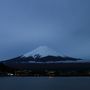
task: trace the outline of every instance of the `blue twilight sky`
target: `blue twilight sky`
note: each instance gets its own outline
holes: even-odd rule
[[[0,59],[8,59],[25,53],[34,49],[35,48],[39,47],[37,46],[45,45],[52,48],[61,54],[67,55],[75,57],[86,58],[90,58],[90,0],[0,0]]]

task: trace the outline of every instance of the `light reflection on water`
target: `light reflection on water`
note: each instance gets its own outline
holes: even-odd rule
[[[0,90],[90,90],[90,78],[88,77],[0,77]]]

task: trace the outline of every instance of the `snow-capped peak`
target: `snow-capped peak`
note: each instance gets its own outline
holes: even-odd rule
[[[58,53],[52,49],[47,47],[48,46],[41,46],[32,51],[25,54],[24,53],[24,57],[28,57],[32,56],[35,57],[37,55],[41,56],[39,57],[52,56],[59,56],[59,53]]]

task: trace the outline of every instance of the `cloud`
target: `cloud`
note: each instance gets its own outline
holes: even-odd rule
[[[44,0],[46,1],[38,0],[25,0],[27,1],[21,0],[17,0],[13,1],[9,0],[7,4],[7,0],[5,0],[0,3],[0,12],[1,10],[0,19],[0,57],[3,58],[9,58],[20,55],[41,45],[46,45],[53,48],[57,51],[66,55],[78,57],[82,57],[89,58],[90,48],[90,25],[90,4],[89,6],[90,0]]]

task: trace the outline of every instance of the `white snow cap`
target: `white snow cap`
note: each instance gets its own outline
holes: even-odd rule
[[[28,57],[32,56],[35,57],[35,55],[40,55],[40,57],[51,56],[60,56],[60,54],[53,50],[54,49],[49,48],[46,46],[41,46],[32,51],[28,53],[24,54],[24,57]]]

